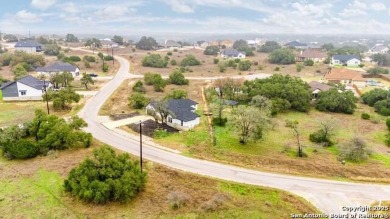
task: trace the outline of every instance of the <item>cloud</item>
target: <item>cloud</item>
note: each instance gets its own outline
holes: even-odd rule
[[[22,23],[34,23],[41,22],[42,20],[38,15],[31,12],[24,10],[18,11],[15,15],[16,20]]]
[[[56,0],[32,0],[31,2],[31,6],[38,9],[42,10],[46,10],[52,6],[56,3]]]
[[[327,10],[331,8],[333,6],[330,4],[324,4],[320,5],[306,4],[298,2],[296,2],[292,4],[292,8],[296,9],[298,11],[301,16],[306,16],[323,17],[327,11]]]
[[[76,4],[72,2],[69,2],[59,5],[59,7],[62,11],[72,14],[76,14],[80,12],[80,10],[76,5]]]
[[[375,10],[376,11],[383,11],[387,9],[385,5],[383,3],[379,2],[374,2],[376,3],[371,4],[371,9]]]
[[[177,0],[166,0],[165,3],[169,5],[173,11],[180,13],[194,13],[194,9],[189,6],[185,1]]]
[[[134,8],[130,8],[126,6],[109,6],[95,12],[95,15],[99,16],[102,19],[117,19],[122,17],[126,15],[131,12],[136,12],[136,9]]]

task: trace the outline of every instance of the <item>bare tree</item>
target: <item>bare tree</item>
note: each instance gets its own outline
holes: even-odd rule
[[[296,120],[292,121],[288,120],[286,122],[286,126],[292,129],[293,130],[293,134],[296,139],[298,148],[298,157],[303,157],[303,153],[302,146],[300,140],[300,129],[299,131],[298,126],[299,122]]]

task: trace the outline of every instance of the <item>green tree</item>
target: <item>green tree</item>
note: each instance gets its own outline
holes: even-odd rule
[[[15,35],[11,34],[5,34],[3,37],[3,39],[7,42],[18,42],[18,39]]]
[[[334,49],[335,48],[333,44],[331,43],[325,43],[327,44],[323,44],[321,47],[321,49],[328,51],[330,51]]]
[[[309,85],[305,82],[298,78],[287,75],[275,74],[268,78],[262,79],[257,79],[249,81],[244,81],[244,91],[248,96],[249,99],[257,95],[261,95],[266,97],[270,99],[273,103],[273,114],[277,113],[283,110],[293,109],[298,111],[307,112],[310,107],[310,103],[312,96]]]
[[[382,89],[376,88],[368,92],[366,92],[361,96],[363,101],[363,103],[367,104],[372,107],[374,106],[376,102],[383,100],[385,100],[390,97],[390,92]]]
[[[177,85],[187,85],[189,82],[189,80],[185,78],[184,74],[179,71],[176,71],[172,73],[169,76],[169,83]]]
[[[375,67],[370,69],[367,71],[367,73],[375,75],[384,74],[389,74],[389,70],[384,68],[379,67]]]
[[[348,114],[352,114],[354,111],[356,107],[357,98],[354,96],[353,92],[349,91],[340,92],[335,88],[333,88],[327,91],[318,93],[318,95],[316,103],[316,109],[323,111],[335,112]]]
[[[102,46],[102,45],[99,39],[93,38],[91,39],[87,39],[84,45],[87,46],[94,48],[101,48]]]
[[[154,91],[159,92],[163,92],[164,88],[166,87],[167,83],[165,80],[162,79],[160,80],[155,81],[153,85]]]
[[[282,64],[284,65],[291,64],[295,63],[295,55],[290,51],[292,50],[284,49],[278,49],[274,51],[269,55],[269,62],[273,64]]]
[[[240,105],[233,109],[232,114],[231,122],[236,128],[239,133],[240,137],[239,139],[240,143],[245,144],[251,139],[257,140],[263,138],[263,132],[268,125],[270,120],[269,114],[257,109],[256,107],[250,106],[246,106]]]
[[[18,64],[12,68],[12,70],[14,74],[14,80],[18,80],[26,76],[27,76],[27,69],[26,71],[24,64],[22,63],[20,63]]]
[[[145,92],[145,89],[143,85],[142,81],[138,80],[134,85],[132,89],[134,92],[143,93]]]
[[[320,124],[320,129],[319,129],[315,132],[309,135],[309,137],[310,141],[323,144],[323,146],[331,146],[333,145],[333,141],[331,139],[335,132],[337,122],[330,120],[326,120],[328,121],[321,121]]]
[[[88,89],[88,84],[92,84],[92,86],[95,82],[89,74],[83,73],[82,78],[81,77],[80,81],[85,87],[87,91]]]
[[[233,45],[233,48],[239,51],[242,51],[246,53],[246,56],[254,56],[253,50],[249,47],[246,41],[242,39],[235,41]]]
[[[375,103],[374,106],[375,110],[380,114],[384,116],[390,116],[390,99],[384,99],[386,100],[381,100]]]
[[[80,41],[79,40],[74,34],[67,34],[65,38],[65,41],[68,42],[76,43]]]
[[[188,94],[186,91],[182,90],[173,90],[167,94],[164,99],[183,99],[187,98]]]
[[[123,37],[122,36],[114,35],[112,41],[118,44],[119,45],[123,45],[124,43]]]
[[[45,45],[44,54],[50,56],[58,56],[60,53],[61,47],[60,47],[56,44],[47,44],[49,45]]]
[[[43,95],[43,98],[45,102],[47,96],[48,101],[52,101],[54,109],[58,110],[61,109],[63,110],[69,108],[69,105],[73,103],[73,102],[78,103],[80,99],[81,98],[79,94],[77,94],[74,90],[70,88],[65,88],[67,89],[62,89],[57,92],[58,91],[50,91],[50,89],[47,93],[47,95]]]
[[[207,46],[204,51],[204,55],[219,55],[217,54],[221,51],[220,50],[218,46]]]
[[[245,61],[240,61],[238,65],[239,70],[244,71],[245,71],[249,70],[251,66],[251,62],[248,60],[243,60]]]
[[[180,65],[184,67],[188,66],[192,66],[201,65],[201,62],[199,60],[198,61],[194,55],[186,55],[186,57],[182,60]]]
[[[389,66],[390,64],[390,56],[387,54],[375,54],[371,57],[372,59],[372,61],[377,62],[378,66]]]
[[[132,94],[131,94],[128,99],[128,102],[129,100],[128,106],[135,109],[140,109],[144,107],[149,103],[149,99],[142,94],[137,92]]]
[[[258,51],[260,52],[267,53],[271,53],[276,50],[279,49],[281,49],[281,47],[277,42],[273,41],[266,41],[264,45],[263,43],[262,47],[261,45]]]
[[[142,36],[138,43],[136,44],[136,48],[139,49],[146,50],[150,50],[154,49],[158,45],[155,39],[151,37]]]
[[[114,150],[107,146],[102,147],[94,150],[94,155],[92,159],[88,158],[75,168],[71,170],[67,178],[64,182],[64,186],[66,191],[79,198],[84,201],[99,204],[103,204],[114,201],[119,202],[127,202],[133,199],[142,189],[146,181],[146,173],[141,171],[138,161],[132,161],[127,153],[116,155]]]
[[[309,66],[313,66],[314,65],[314,61],[312,59],[308,59],[304,61],[304,65]]]
[[[168,63],[168,61],[162,58],[161,55],[157,54],[152,54],[145,56],[142,60],[142,65],[145,67],[164,68],[167,67]]]

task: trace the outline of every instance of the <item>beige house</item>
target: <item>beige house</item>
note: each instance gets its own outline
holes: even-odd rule
[[[296,53],[295,58],[297,62],[303,62],[307,60],[311,60],[315,62],[323,62],[327,57],[327,53],[319,49],[315,49],[309,48],[303,51],[302,50]]]
[[[325,74],[324,79],[325,82],[328,83],[342,84],[347,86],[351,86],[355,85],[358,87],[365,87],[366,83],[366,79],[364,79],[361,72],[343,68],[331,68],[328,73]]]

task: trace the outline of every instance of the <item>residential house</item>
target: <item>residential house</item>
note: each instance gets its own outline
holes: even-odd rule
[[[324,78],[324,82],[326,83],[330,83],[341,84],[347,86],[351,86],[355,85],[358,87],[365,87],[366,83],[366,79],[363,76],[361,72],[348,69],[344,68],[332,68],[325,74]]]
[[[169,99],[167,103],[167,107],[170,113],[167,116],[166,120],[168,125],[174,128],[181,130],[188,130],[193,128],[198,125],[199,125],[200,121],[199,116],[195,112],[197,109],[198,103],[190,99]],[[152,111],[156,112],[159,108],[155,102],[150,102],[146,107],[147,113],[151,113],[148,111]]]
[[[228,48],[228,49],[223,50],[220,52],[220,56],[223,58],[244,58],[246,57],[246,53],[245,52],[237,51],[237,50],[232,48]]]
[[[331,65],[338,65],[352,67],[356,67],[360,65],[361,63],[360,57],[357,55],[333,55],[331,59]]]
[[[304,43],[301,43],[297,41],[294,41],[290,42],[284,45],[286,46],[284,47],[299,49],[307,49],[308,47],[308,45]]]
[[[316,81],[311,81],[309,84],[311,92],[312,92],[314,98],[316,98],[319,92],[322,92],[327,91],[332,88],[332,87],[326,84],[321,83]]]
[[[16,81],[4,83],[0,88],[1,92],[2,90],[3,101],[21,101],[38,100],[42,100],[42,95],[45,91],[45,89],[51,88],[51,84],[47,81],[43,81],[29,75]]]
[[[106,38],[104,39],[100,39],[101,45],[102,43],[102,48],[106,49],[111,48],[115,48],[119,47],[119,45],[111,40],[112,39]]]
[[[303,51],[302,50],[295,55],[295,58],[297,62],[303,62],[307,60],[311,60],[315,62],[323,62],[327,57],[327,53],[319,49],[315,49],[309,48]]]
[[[165,40],[164,43],[163,43],[159,46],[162,48],[173,50],[174,49],[178,49],[182,47],[181,44],[178,43],[172,40]]]
[[[367,53],[372,55],[375,54],[387,54],[389,52],[389,48],[388,47],[383,45],[384,44],[378,44],[376,45],[370,49],[369,49]]]
[[[22,51],[28,53],[35,53],[42,52],[43,50],[43,46],[39,43],[35,41],[31,40],[28,40],[24,41],[20,41],[15,44],[15,50],[18,51]]]
[[[43,76],[49,77],[53,75],[53,74],[67,72],[71,73],[73,77],[76,77],[80,75],[80,69],[76,66],[69,63],[65,63],[61,61],[58,61],[51,64],[49,64],[43,67],[40,67],[36,68],[36,73],[37,71],[38,76],[45,75]]]

